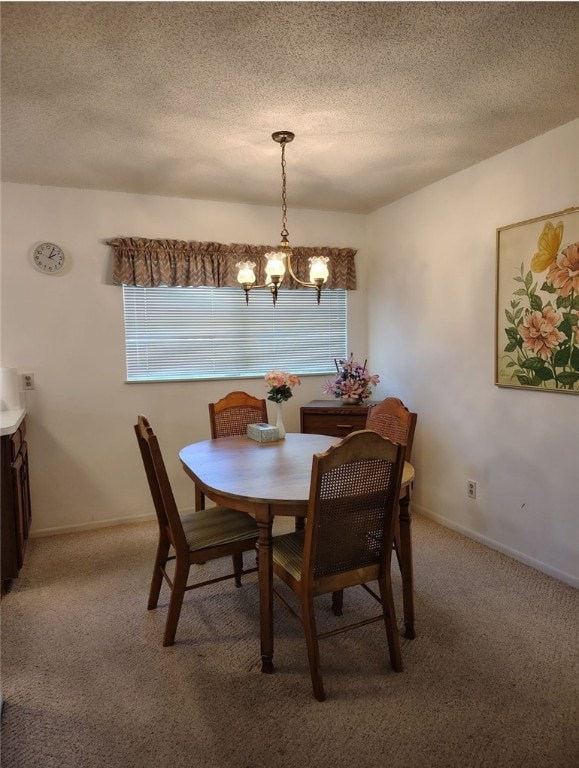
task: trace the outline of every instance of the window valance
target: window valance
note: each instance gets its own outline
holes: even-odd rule
[[[238,287],[237,276],[237,262],[251,260],[257,264],[255,271],[258,284],[265,283],[264,254],[278,248],[270,246],[172,240],[154,240],[142,238],[119,238],[106,241],[114,250],[113,284],[146,287],[170,286],[185,287],[209,286],[214,287]],[[357,250],[325,247],[292,247],[292,266],[298,278],[307,281],[309,277],[309,258],[313,256],[329,256],[329,275],[325,289],[356,289],[355,256]],[[284,288],[301,288],[286,272]]]

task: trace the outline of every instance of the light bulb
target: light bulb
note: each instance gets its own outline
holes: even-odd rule
[[[272,278],[282,279],[285,272],[285,266],[284,262],[285,258],[285,254],[278,252],[265,253],[265,258],[267,259],[267,263],[265,269],[267,275]]]
[[[329,273],[327,265],[328,259],[327,257],[320,256],[318,257],[312,257],[309,259],[310,263],[310,282],[320,281],[324,283],[328,280]]]
[[[237,264],[238,270],[237,280],[240,284],[245,285],[252,285],[256,282],[256,278],[254,270],[255,266],[256,266],[254,262],[247,261],[249,262],[241,262]]]

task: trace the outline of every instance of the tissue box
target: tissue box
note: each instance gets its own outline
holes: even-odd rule
[[[247,424],[247,434],[249,438],[262,443],[279,441],[279,432],[277,427],[264,423]]]

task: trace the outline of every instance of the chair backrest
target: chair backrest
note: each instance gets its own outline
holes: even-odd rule
[[[306,529],[302,577],[310,583],[335,574],[356,571],[360,581],[350,579],[343,586],[368,581],[368,567],[374,566],[377,574],[379,567],[390,568],[394,530],[394,516],[400,491],[405,447],[395,444],[372,431],[365,430],[353,432],[326,452],[314,455]]]
[[[365,428],[374,431],[395,443],[406,445],[406,460],[410,461],[417,418],[417,414],[409,411],[400,399],[393,397],[388,397],[381,402],[369,408],[367,416]]]
[[[241,391],[233,391],[215,403],[209,403],[211,438],[227,437],[246,434],[247,425],[253,423],[267,423],[268,418],[266,400],[260,399]]]
[[[139,414],[137,423],[134,427],[156,513],[159,527],[169,538],[175,549],[182,549],[188,551],[186,540],[181,520],[175,500],[157,438],[145,416]]]

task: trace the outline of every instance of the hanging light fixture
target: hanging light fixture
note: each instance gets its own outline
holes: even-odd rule
[[[291,262],[292,252],[288,239],[289,235],[287,228],[286,170],[285,151],[286,144],[294,140],[295,134],[289,131],[279,131],[272,134],[272,139],[281,145],[282,191],[282,220],[281,241],[277,251],[269,252],[263,255],[267,262],[265,267],[266,279],[264,285],[256,285],[255,262],[247,261],[236,264],[238,271],[237,279],[245,291],[246,303],[249,303],[249,290],[256,288],[270,288],[275,306],[277,300],[278,290],[282,282],[287,269],[292,278],[302,286],[314,288],[317,292],[317,303],[320,303],[322,285],[327,281],[329,274],[327,264],[329,258],[322,256],[316,256],[309,259],[310,267],[309,282],[300,280],[294,273]]]

